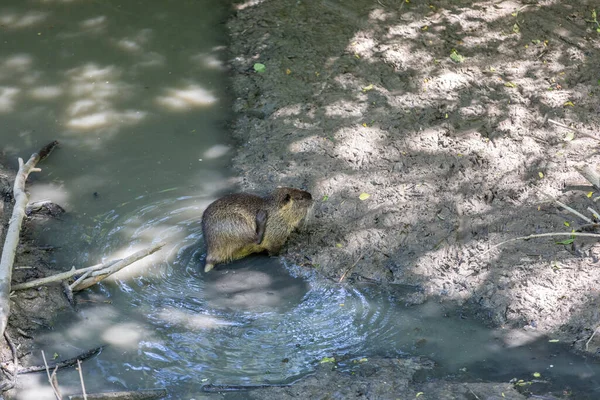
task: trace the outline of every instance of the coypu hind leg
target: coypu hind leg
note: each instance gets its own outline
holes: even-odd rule
[[[256,244],[260,244],[263,240],[266,228],[266,224],[268,215],[266,210],[259,210],[256,216]]]

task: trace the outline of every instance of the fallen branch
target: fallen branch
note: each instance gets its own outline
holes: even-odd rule
[[[72,277],[80,274],[84,274],[89,271],[101,270],[109,267],[114,264],[121,260],[113,260],[108,262],[94,265],[89,267],[78,269],[73,268],[69,271],[53,275],[49,277],[42,278],[19,284],[13,286],[11,290],[17,291],[36,287],[51,283],[60,282],[68,279]]]
[[[589,182],[598,190],[600,190],[600,176],[592,167],[588,165],[585,165],[581,167],[575,167],[576,170]]]
[[[149,389],[147,390],[121,392],[112,392],[92,394],[87,394],[87,396],[79,395],[70,395],[69,400],[142,400],[148,400],[165,398],[167,395],[166,389]]]
[[[111,266],[105,269],[95,271],[91,273],[92,277],[85,279],[75,287],[73,287],[73,291],[79,291],[89,287],[97,283],[118,271],[135,262],[145,257],[154,253],[162,248],[167,243],[161,242],[150,248],[141,250],[117,262]]]
[[[59,390],[56,376],[56,372],[58,368],[58,367],[55,368],[52,374],[50,374],[49,367],[47,363],[44,351],[42,349],[42,355],[44,362],[45,370],[47,374],[48,380],[53,390],[55,396],[57,400],[61,400],[62,396]]]
[[[343,273],[338,282],[338,283],[342,283],[346,277],[354,268],[357,264],[363,257],[364,253],[361,253],[357,260]]]
[[[87,394],[85,389],[85,385],[84,383],[82,369],[81,362],[78,358],[77,363],[78,367],[77,367],[79,374],[81,384],[82,388],[82,392],[83,400],[87,400]]]
[[[588,134],[579,130],[566,125],[560,122],[550,119],[548,119],[548,122],[561,127],[572,131],[578,134],[578,135],[586,137],[600,141],[600,138],[590,134]]]
[[[85,360],[90,358],[100,353],[105,346],[102,346],[89,350],[75,357],[64,360],[50,365],[51,368],[63,368],[72,366],[76,364],[78,360]],[[18,374],[22,374],[45,371],[46,367],[45,365],[37,365],[39,366],[20,367],[17,372]]]
[[[72,291],[79,291],[93,285],[110,275],[139,260],[157,251],[165,245],[165,242],[161,242],[152,247],[141,250],[123,259],[114,260],[101,264],[79,269],[74,268],[69,271],[23,283],[13,286],[12,290],[17,291],[36,287],[52,283],[61,282],[78,275],[81,275],[74,283],[69,286]],[[92,279],[95,282],[91,283]]]
[[[18,365],[19,361],[16,347],[7,332],[5,330],[4,336],[11,350],[12,356],[13,357],[12,372],[3,367],[5,371],[12,375],[10,382],[4,383],[0,386],[0,391],[4,391],[12,389],[16,386],[17,378],[18,374],[14,371],[18,371]]]
[[[484,255],[493,250],[503,245],[514,241],[523,240],[528,240],[534,238],[546,237],[561,236],[591,237],[600,238],[600,234],[589,233],[579,232],[551,232],[553,233],[533,234],[528,236],[524,236],[510,239],[497,244],[491,247],[487,250],[481,253],[480,252],[480,256]]]
[[[17,248],[19,242],[22,223],[25,216],[25,209],[27,205],[29,197],[25,190],[25,184],[28,177],[31,172],[38,172],[42,170],[35,167],[39,161],[45,158],[54,148],[59,143],[55,141],[42,148],[38,153],[32,154],[27,163],[23,163],[23,159],[19,158],[19,169],[15,178],[13,190],[13,194],[15,202],[0,261],[0,336],[5,331],[10,311],[10,303],[11,283],[13,266]]]
[[[586,342],[585,346],[585,350],[588,351],[588,348],[589,344],[597,333],[600,328],[600,326],[596,328],[590,337]]]

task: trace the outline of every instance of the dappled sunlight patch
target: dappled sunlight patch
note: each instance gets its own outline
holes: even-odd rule
[[[44,21],[48,18],[49,14],[45,12],[33,11],[29,11],[22,13],[8,12],[6,11],[0,14],[0,25],[5,29],[17,29],[30,27],[38,24]]]
[[[17,97],[21,90],[17,88],[11,87],[0,87],[0,113],[5,113],[13,111],[16,101]]]
[[[111,65],[102,67],[94,63],[89,63],[84,65],[67,71],[66,74],[73,82],[88,82],[92,83],[118,79],[122,74],[121,69]]]
[[[17,54],[12,56],[5,58],[0,68],[5,69],[11,69],[20,72],[24,72],[23,69],[28,69],[32,66],[33,62],[33,57],[28,54]]]
[[[451,71],[446,71],[438,76],[433,78],[431,84],[437,84],[441,90],[446,91],[456,91],[468,87],[471,82],[470,76],[460,73],[461,74]]]
[[[266,0],[247,0],[244,2],[239,4],[235,4],[234,7],[234,9],[238,10],[242,10],[249,7],[253,7],[258,5],[264,2]]]
[[[54,183],[38,182],[35,184],[28,188],[30,195],[30,202],[42,201],[50,199],[51,201],[64,207],[68,206],[70,199],[69,191],[66,190],[63,184],[59,183]],[[42,166],[42,171],[44,171],[46,167]]]
[[[230,151],[231,147],[226,145],[218,144],[212,146],[203,153],[203,158],[206,159],[216,159],[225,156]]]
[[[141,29],[136,35],[123,38],[115,42],[115,46],[121,50],[134,54],[138,54],[144,51],[144,46],[148,44],[152,37],[152,29]]]
[[[165,95],[156,98],[156,103],[172,111],[188,111],[195,108],[200,108],[212,106],[213,104],[217,102],[217,98],[209,91],[195,84],[189,84],[185,88],[177,89],[167,89]]]
[[[54,392],[47,379],[45,372],[44,371],[43,378],[41,373],[33,374],[23,374],[18,378],[17,388],[18,392],[13,399],[20,400],[49,400],[56,399]],[[81,389],[80,388],[61,381],[60,380],[59,385],[61,392],[66,393],[74,393]],[[46,349],[45,353],[47,358],[52,356]]]
[[[82,29],[87,30],[98,32],[102,31],[106,28],[107,24],[107,17],[103,15],[97,17],[91,18],[81,21],[79,25]]]
[[[356,118],[361,118],[367,111],[368,107],[368,103],[362,103],[358,108],[355,102],[348,100],[343,99],[332,103],[325,106],[325,115],[328,117]]]
[[[304,106],[303,104],[293,104],[281,107],[273,112],[273,116],[276,117],[287,117],[298,116],[302,114],[303,114],[303,110]]]
[[[294,153],[308,152],[312,152],[325,153],[326,151],[324,142],[328,139],[314,135],[308,137],[297,140],[293,142],[289,145],[289,150]]]
[[[165,246],[160,250],[139,260],[108,277],[106,281],[129,281],[136,278],[149,275],[149,271],[151,267],[157,265],[164,260],[168,250]],[[138,251],[152,247],[152,242],[143,240],[143,243],[136,243],[135,245],[127,246],[121,249],[115,251],[110,254],[110,259],[116,260],[125,258]],[[158,231],[165,232],[159,225],[153,229],[154,232]],[[184,238],[182,237],[172,237],[171,239],[175,242]]]
[[[61,96],[65,92],[62,88],[58,86],[44,86],[35,88],[29,90],[29,96],[34,99],[37,100],[45,101],[49,100],[53,100]]]
[[[509,348],[513,348],[525,346],[532,344],[544,336],[541,332],[525,331],[521,329],[512,329],[507,332],[503,334],[503,339],[505,346]]]
[[[158,313],[158,318],[170,325],[176,325],[185,329],[188,330],[194,331],[206,329],[215,329],[221,327],[234,325],[234,323],[214,316],[204,314],[200,314],[196,312],[189,312],[171,308],[165,308]]]
[[[220,70],[225,70],[225,66],[223,62],[216,55],[212,54],[203,53],[199,53],[190,57],[190,60],[192,63],[207,69]]]
[[[272,284],[272,280],[271,276],[263,272],[247,270],[238,271],[234,274],[227,274],[220,277],[218,279],[214,284],[218,289],[218,291],[224,294],[226,293],[233,294],[244,291],[267,288]]]
[[[132,322],[130,323],[120,323],[110,326],[102,333],[101,337],[107,344],[130,350],[136,350],[140,341],[142,338],[142,333],[145,329],[140,325]]]
[[[84,115],[70,119],[66,124],[71,129],[82,131],[87,131],[102,128],[112,127],[114,128],[122,126],[135,124],[141,121],[146,115],[146,113],[138,110],[131,110],[120,113],[112,110],[105,111]]]

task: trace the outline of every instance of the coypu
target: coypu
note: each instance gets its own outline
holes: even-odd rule
[[[224,263],[239,259],[251,254],[266,251],[271,255],[277,254],[292,231],[300,225],[312,204],[312,198],[311,193],[297,189],[284,187],[278,188],[271,194],[265,197],[242,193],[228,195],[217,200],[210,204],[204,212],[202,219],[202,228],[207,250],[205,272],[211,271],[215,264]]]

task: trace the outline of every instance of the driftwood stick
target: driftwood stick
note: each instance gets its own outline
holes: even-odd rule
[[[338,282],[338,283],[342,283],[346,277],[354,268],[363,257],[364,253],[361,253],[355,262],[343,273]]]
[[[88,271],[87,271],[72,283],[69,287],[71,291],[91,274],[92,271],[90,270]],[[119,261],[118,259],[115,263]]]
[[[85,397],[82,395],[70,395],[69,400],[143,400],[161,399],[166,397],[167,393],[166,389],[147,389],[149,390],[144,390],[121,392],[112,392],[89,394]]]
[[[17,378],[18,374],[14,371],[18,370],[19,361],[18,358],[17,349],[9,335],[5,330],[4,336],[11,350],[13,359],[12,367],[12,371],[8,371],[12,376],[10,382],[4,383],[0,386],[0,391],[4,391],[12,389],[16,386]]]
[[[572,131],[578,134],[578,135],[586,137],[600,141],[600,138],[597,137],[591,134],[588,134],[579,130],[566,125],[558,121],[553,120],[548,118],[548,122],[561,127]]]
[[[589,218],[563,203],[558,200],[554,199],[555,203],[566,210],[590,224],[593,224],[593,221]]]
[[[585,350],[588,351],[589,344],[597,333],[600,328],[600,326],[598,326],[594,331],[590,337],[586,342],[585,346]]]
[[[50,276],[19,284],[12,287],[14,291],[27,289],[36,287],[51,283],[59,282],[70,278],[76,275],[82,274],[88,271],[93,271],[107,268],[121,260],[112,260],[106,263],[98,264],[89,267],[78,269],[73,268],[69,271]]]
[[[58,367],[55,368],[52,374],[50,374],[49,367],[47,363],[47,362],[44,351],[42,349],[42,358],[43,356],[45,370],[47,374],[48,380],[53,390],[55,396],[57,400],[61,400],[62,396],[59,391],[56,378],[56,372],[58,368]]]
[[[84,382],[82,370],[81,362],[78,358],[77,362],[79,375],[82,388],[82,390],[83,400],[87,400],[87,395]]]
[[[558,206],[563,208],[574,215],[582,219],[586,222],[593,225],[593,221],[589,218],[563,203],[558,200],[552,196],[546,193],[544,193],[544,195],[553,201]]]
[[[86,279],[72,289],[75,291],[79,291],[89,287],[97,283],[118,271],[135,262],[161,249],[166,244],[165,242],[161,242],[150,248],[141,250],[119,261],[108,268],[90,273],[92,277]]]
[[[20,237],[22,222],[25,216],[25,209],[28,203],[29,197],[25,190],[25,184],[28,177],[31,172],[38,172],[42,170],[35,167],[40,160],[48,155],[57,144],[55,141],[44,147],[37,153],[32,154],[27,163],[23,163],[23,159],[19,158],[19,169],[14,180],[13,194],[15,202],[12,214],[7,232],[0,262],[0,336],[5,331],[10,311],[10,300],[12,273],[15,256]]]
[[[595,170],[595,169],[588,165],[586,165],[579,167],[575,167],[576,170],[589,182],[598,190],[600,190],[600,174],[598,174]]]
[[[600,239],[600,234],[589,233],[579,232],[551,232],[553,233],[534,234],[527,236],[518,237],[507,240],[497,244],[491,247],[487,250],[479,254],[484,255],[493,250],[503,245],[514,241],[523,240],[528,240],[534,238],[548,237],[559,236],[564,236],[587,237],[594,237]]]
[[[96,348],[89,350],[75,357],[67,359],[66,360],[51,364],[50,367],[55,368],[63,368],[75,365],[78,360],[85,360],[94,356],[100,353],[105,346],[101,346]],[[45,365],[37,365],[39,366],[21,367],[18,370],[18,374],[23,374],[43,371],[46,369]]]

